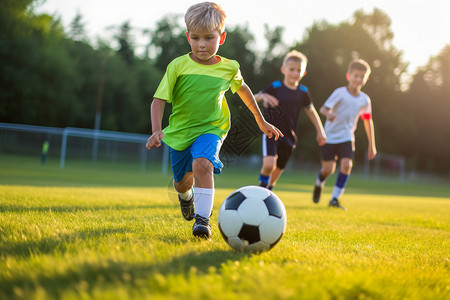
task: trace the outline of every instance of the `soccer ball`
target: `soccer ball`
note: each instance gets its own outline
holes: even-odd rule
[[[222,204],[219,210],[218,217],[219,229],[226,242],[235,250],[240,251],[260,252],[267,251],[274,247],[279,241],[285,231],[286,225],[286,210],[281,200],[271,191],[265,188],[257,186],[246,186],[236,190],[227,197]]]

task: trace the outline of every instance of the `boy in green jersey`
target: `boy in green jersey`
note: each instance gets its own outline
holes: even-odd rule
[[[212,211],[214,196],[214,174],[220,174],[223,165],[219,159],[219,152],[230,126],[230,114],[224,94],[229,89],[237,93],[252,113],[259,127],[268,137],[278,139],[282,134],[277,128],[266,122],[259,109],[252,92],[244,82],[237,62],[217,55],[218,47],[224,43],[226,35],[224,30],[226,14],[220,6],[211,2],[203,2],[190,7],[185,15],[187,30],[186,35],[192,51],[173,60],[168,66],[165,74],[155,94],[151,107],[152,134],[145,145],[149,149],[161,146],[161,140],[170,147],[171,164],[174,177],[174,187],[178,193],[182,214],[187,221],[195,218],[192,235],[209,239],[211,232],[209,221]],[[165,103],[172,103],[172,113],[169,118],[169,125],[162,131],[161,124]]]

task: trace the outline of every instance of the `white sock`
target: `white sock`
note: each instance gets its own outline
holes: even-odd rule
[[[325,179],[324,181],[320,181],[320,180],[317,176],[315,184],[317,186],[321,186],[323,188],[325,183]]]
[[[215,190],[214,189],[206,188],[200,188],[196,187],[194,188],[194,192],[195,198],[194,196],[195,213],[201,216],[201,217],[209,219],[211,214],[214,200],[214,194]]]
[[[187,191],[188,192],[181,193],[176,190],[175,185],[175,181],[173,181],[173,186],[174,188],[177,192],[181,198],[182,199],[188,201],[192,199],[193,193],[192,188]]]
[[[333,189],[332,196],[332,198],[340,199],[338,198],[341,197],[345,190],[344,188],[341,188],[335,185]]]
[[[179,196],[180,194],[181,199],[188,201],[192,199],[193,194],[192,189],[188,190],[187,192],[181,193],[178,192]]]

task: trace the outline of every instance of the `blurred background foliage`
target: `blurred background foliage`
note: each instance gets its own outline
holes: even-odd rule
[[[77,15],[68,28],[64,28],[58,18],[45,14],[36,14],[33,9],[41,1],[27,0],[2,0],[0,6],[0,121],[45,126],[94,128],[96,112],[101,112],[100,129],[150,134],[150,106],[152,98],[169,61],[190,51],[181,15],[166,15],[157,22],[156,28],[142,30],[148,38],[144,53],[136,53],[137,46],[132,33],[134,29],[128,21],[111,29],[115,32],[113,40],[98,40],[92,44],[84,27],[82,15]],[[307,75],[302,81],[310,90],[317,110],[336,87],[346,85],[345,72],[351,58],[364,58],[372,67],[372,74],[364,90],[371,97],[378,151],[403,156],[407,159],[407,168],[449,175],[450,165],[450,123],[448,116],[450,109],[450,44],[413,74],[407,74],[408,63],[402,59],[402,52],[392,45],[391,19],[382,11],[375,8],[371,13],[356,11],[350,21],[334,24],[321,21],[310,26],[301,40],[292,45],[283,43],[283,27],[265,28],[266,50],[254,50],[254,35],[244,25],[228,28],[227,40],[217,54],[239,61],[244,79],[255,93],[273,81],[282,79],[280,67],[284,54],[291,49],[296,49],[306,54],[309,60]],[[319,162],[314,129],[303,112],[298,125],[300,139],[295,156],[298,160]],[[248,113],[239,98],[229,92],[227,96],[233,119]],[[357,149],[366,149],[367,143],[361,123],[357,131]],[[358,151],[356,160],[362,160],[366,151]],[[170,110],[169,105],[162,122],[166,125]],[[257,145],[247,150],[255,153]]]

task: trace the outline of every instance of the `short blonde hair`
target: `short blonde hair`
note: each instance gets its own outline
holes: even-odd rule
[[[285,55],[282,66],[284,66],[290,61],[295,61],[300,63],[301,65],[302,72],[306,71],[306,68],[308,61],[307,57],[302,53],[296,50],[292,50]]]
[[[203,2],[190,6],[185,15],[185,20],[186,26],[188,31],[194,31],[205,30],[212,31],[217,30],[221,35],[225,29],[225,24],[226,14],[224,10],[217,4],[212,2]]]
[[[370,66],[365,60],[359,59],[354,59],[349,63],[348,70],[347,72],[350,73],[354,70],[358,70],[365,71],[366,75],[364,76],[369,76],[371,72],[371,70]]]

